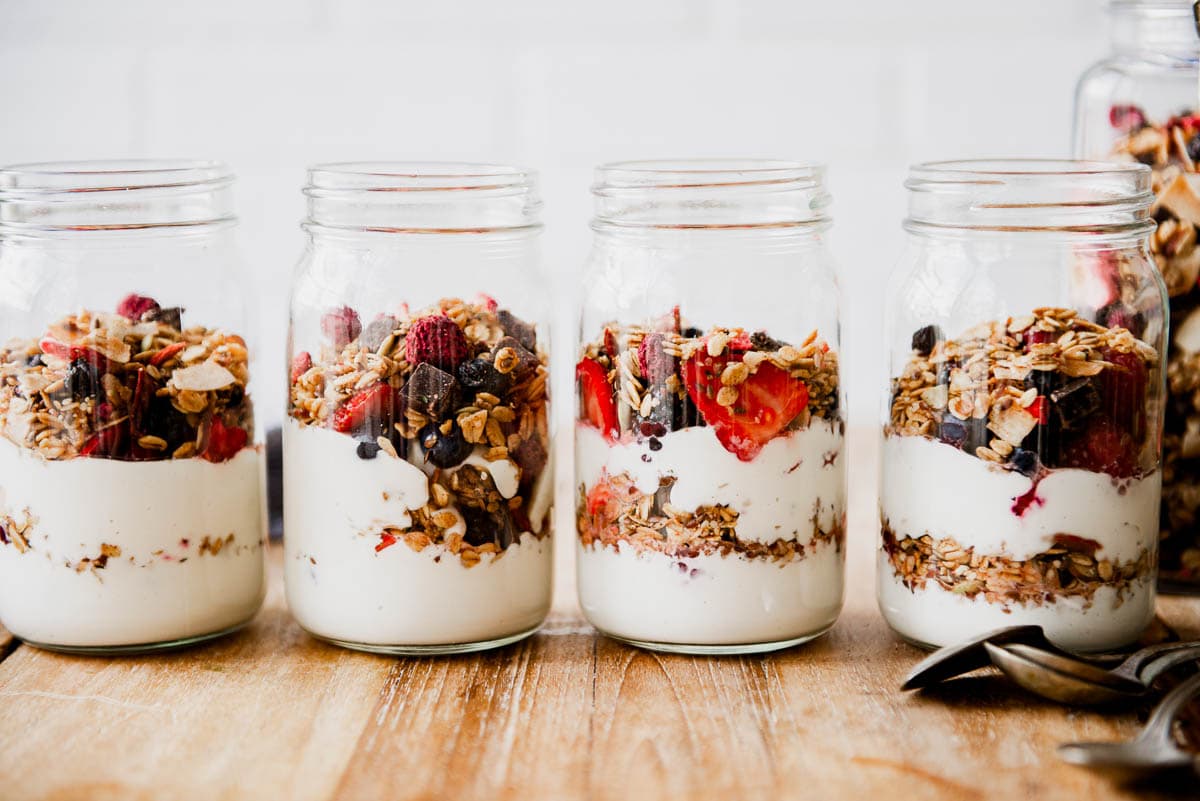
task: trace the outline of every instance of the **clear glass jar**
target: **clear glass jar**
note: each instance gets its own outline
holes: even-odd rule
[[[688,653],[734,653],[780,649],[817,637],[832,626],[842,605],[845,526],[844,435],[838,361],[838,289],[825,239],[828,199],[821,167],[777,161],[685,160],[610,164],[597,170],[595,242],[584,279],[575,428],[579,595],[584,614],[602,633],[647,648]]]
[[[1160,585],[1163,589],[1200,591],[1200,287],[1200,248],[1195,247],[1200,222],[1200,179],[1195,162],[1200,158],[1200,46],[1191,1],[1111,2],[1113,21],[1113,54],[1086,72],[1077,88],[1075,116],[1075,156],[1082,158],[1112,158],[1149,164],[1153,169],[1156,200],[1152,212],[1159,226],[1149,246],[1169,291],[1170,338],[1167,362],[1168,397],[1163,445],[1164,456],[1161,519]]]
[[[552,586],[552,476],[548,397],[549,298],[542,288],[538,251],[540,202],[534,173],[513,167],[446,163],[350,163],[318,165],[308,172],[308,246],[297,268],[291,302],[290,393],[283,438],[285,578],[288,602],[300,625],[317,637],[360,650],[402,654],[467,652],[502,645],[532,634],[548,613]]]
[[[15,635],[40,647],[79,652],[143,651],[194,643],[241,627],[255,614],[263,599],[265,526],[263,453],[254,423],[242,268],[233,242],[232,175],[224,165],[210,162],[137,161],[29,164],[0,169],[0,384],[0,621]]]
[[[888,288],[885,321],[890,374],[884,402],[880,508],[882,539],[877,572],[878,602],[888,623],[900,636],[921,646],[943,646],[1005,625],[1039,624],[1051,640],[1074,650],[1107,650],[1134,642],[1154,615],[1164,378],[1160,357],[1165,331],[1163,282],[1148,253],[1151,173],[1146,166],[1091,162],[1016,160],[918,164],[909,173],[908,245]]]

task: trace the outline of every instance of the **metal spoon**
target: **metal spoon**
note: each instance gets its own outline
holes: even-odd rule
[[[1125,779],[1139,778],[1163,771],[1198,766],[1197,755],[1181,749],[1176,743],[1173,734],[1174,722],[1180,711],[1192,700],[1200,695],[1200,672],[1182,683],[1165,696],[1135,739],[1118,743],[1095,742],[1068,743],[1058,747],[1059,757],[1069,763],[1108,772]]]
[[[1041,627],[1036,625],[1020,625],[993,630],[961,643],[939,649],[925,658],[912,669],[902,685],[901,690],[912,690],[927,687],[957,676],[988,666],[992,662],[984,647],[986,643],[1006,644],[1011,643],[1020,643],[1057,650],[1046,638]]]
[[[1092,705],[1127,700],[1145,695],[1156,678],[1175,666],[1200,658],[1200,643],[1163,643],[1140,650],[1112,669],[1105,669],[1080,659],[1018,643],[1000,646],[984,644],[994,664],[1019,686],[1041,696],[1067,704]]]

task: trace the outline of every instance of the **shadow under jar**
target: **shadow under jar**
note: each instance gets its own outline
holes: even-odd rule
[[[584,280],[575,431],[578,596],[587,619],[605,634],[642,647],[688,653],[732,653],[774,650],[807,641],[830,629],[842,606],[845,532],[844,435],[840,400],[837,286],[825,239],[828,200],[821,167],[777,161],[687,160],[611,164],[597,171],[595,242]]]
[[[291,303],[290,394],[283,439],[285,578],[288,603],[299,623],[315,636],[355,649],[400,654],[464,653],[507,644],[533,633],[549,610],[552,575],[551,511],[553,491],[548,404],[548,303],[538,263],[539,201],[532,172],[504,166],[430,163],[351,163],[315,166],[308,175],[308,247],[297,269]]]
[[[998,160],[931,163],[913,167],[909,175],[908,245],[890,285],[885,319],[890,375],[885,404],[880,506],[882,538],[877,571],[879,605],[888,623],[902,637],[921,646],[943,646],[1001,626],[1038,623],[1055,643],[1076,650],[1107,650],[1134,642],[1154,615],[1163,398],[1164,287],[1146,246],[1152,228],[1149,167],[1094,162]]]
[[[255,431],[243,298],[248,288],[233,244],[232,176],[225,166],[210,162],[133,161],[30,164],[0,169],[0,352],[0,619],[13,634],[42,648],[89,653],[149,651],[197,642],[236,629],[253,617],[263,599],[265,521],[262,449]]]
[[[1167,403],[1164,423],[1159,586],[1164,590],[1200,592],[1200,282],[1200,247],[1196,247],[1200,220],[1200,109],[1196,106],[1200,77],[1200,45],[1191,0],[1124,0],[1111,3],[1113,52],[1081,77],[1075,99],[1075,155],[1082,158],[1117,159],[1151,165],[1156,198],[1151,212],[1158,226],[1150,241],[1151,254],[1166,283],[1169,296],[1170,341],[1167,351]]]

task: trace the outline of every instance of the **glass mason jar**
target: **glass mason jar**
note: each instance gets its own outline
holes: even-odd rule
[[[1200,287],[1200,248],[1195,246],[1200,222],[1200,182],[1196,163],[1200,156],[1200,42],[1190,0],[1143,0],[1112,3],[1114,53],[1085,73],[1077,88],[1075,116],[1075,155],[1080,158],[1112,158],[1149,164],[1154,172],[1153,187],[1157,198],[1151,211],[1159,227],[1150,241],[1150,250],[1169,292],[1170,344],[1167,353],[1167,399],[1163,445],[1160,565],[1160,585],[1165,589],[1200,591]]]
[[[613,163],[597,170],[595,241],[584,279],[575,427],[579,596],[584,613],[600,632],[651,649],[693,653],[734,653],[781,649],[816,637],[832,627],[842,605],[845,525],[844,432],[840,401],[838,289],[824,234],[830,224],[822,168],[791,162],[724,160]]]
[[[79,652],[145,651],[197,642],[236,629],[253,617],[264,596],[264,459],[254,423],[244,297],[246,283],[233,241],[232,173],[214,162],[136,161],[29,164],[0,169],[0,435],[0,620],[14,635],[40,647]]]
[[[921,646],[944,646],[1002,626],[1037,623],[1055,643],[1076,650],[1107,650],[1134,642],[1154,615],[1164,378],[1160,357],[1165,330],[1163,282],[1148,252],[1151,173],[1146,166],[1096,162],[1000,160],[929,163],[909,171],[908,245],[889,286],[885,323],[890,371],[884,413],[880,507],[882,539],[877,572],[878,600],[887,622],[902,637]]]
[[[291,302],[290,395],[283,440],[285,575],[288,602],[299,623],[314,636],[356,649],[399,654],[461,653],[510,643],[533,633],[548,612],[552,586],[552,475],[547,386],[550,307],[539,265],[540,204],[534,173],[514,167],[445,163],[351,163],[319,165],[309,170],[307,248],[297,268]]]

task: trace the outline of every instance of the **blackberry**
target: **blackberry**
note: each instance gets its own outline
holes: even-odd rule
[[[913,334],[911,340],[911,348],[919,355],[924,356],[928,356],[936,344],[944,339],[944,334],[938,326],[930,324],[917,329]]]
[[[471,452],[472,448],[471,444],[467,443],[458,424],[454,421],[448,434],[444,434],[437,424],[429,424],[420,430],[417,438],[424,452],[426,460],[437,467],[445,469],[456,467],[464,461]]]
[[[155,397],[150,401],[147,409],[138,422],[138,432],[157,436],[166,441],[172,450],[189,441],[195,440],[195,431],[189,423],[185,414],[175,409],[167,397]]]
[[[1189,156],[1193,161],[1200,161],[1200,133],[1197,133],[1187,144],[1186,148]]]
[[[1037,472],[1039,468],[1039,462],[1038,455],[1034,451],[1022,449],[1017,449],[1013,451],[1009,462],[1016,471],[1028,477],[1033,477]]]
[[[99,372],[96,366],[81,358],[72,361],[68,367],[64,380],[64,387],[74,401],[78,401],[97,395],[100,387],[100,381]]]
[[[455,373],[460,385],[471,394],[486,392],[501,398],[507,394],[512,385],[512,379],[511,374],[500,374],[489,361],[477,358],[466,361],[459,365]]]

